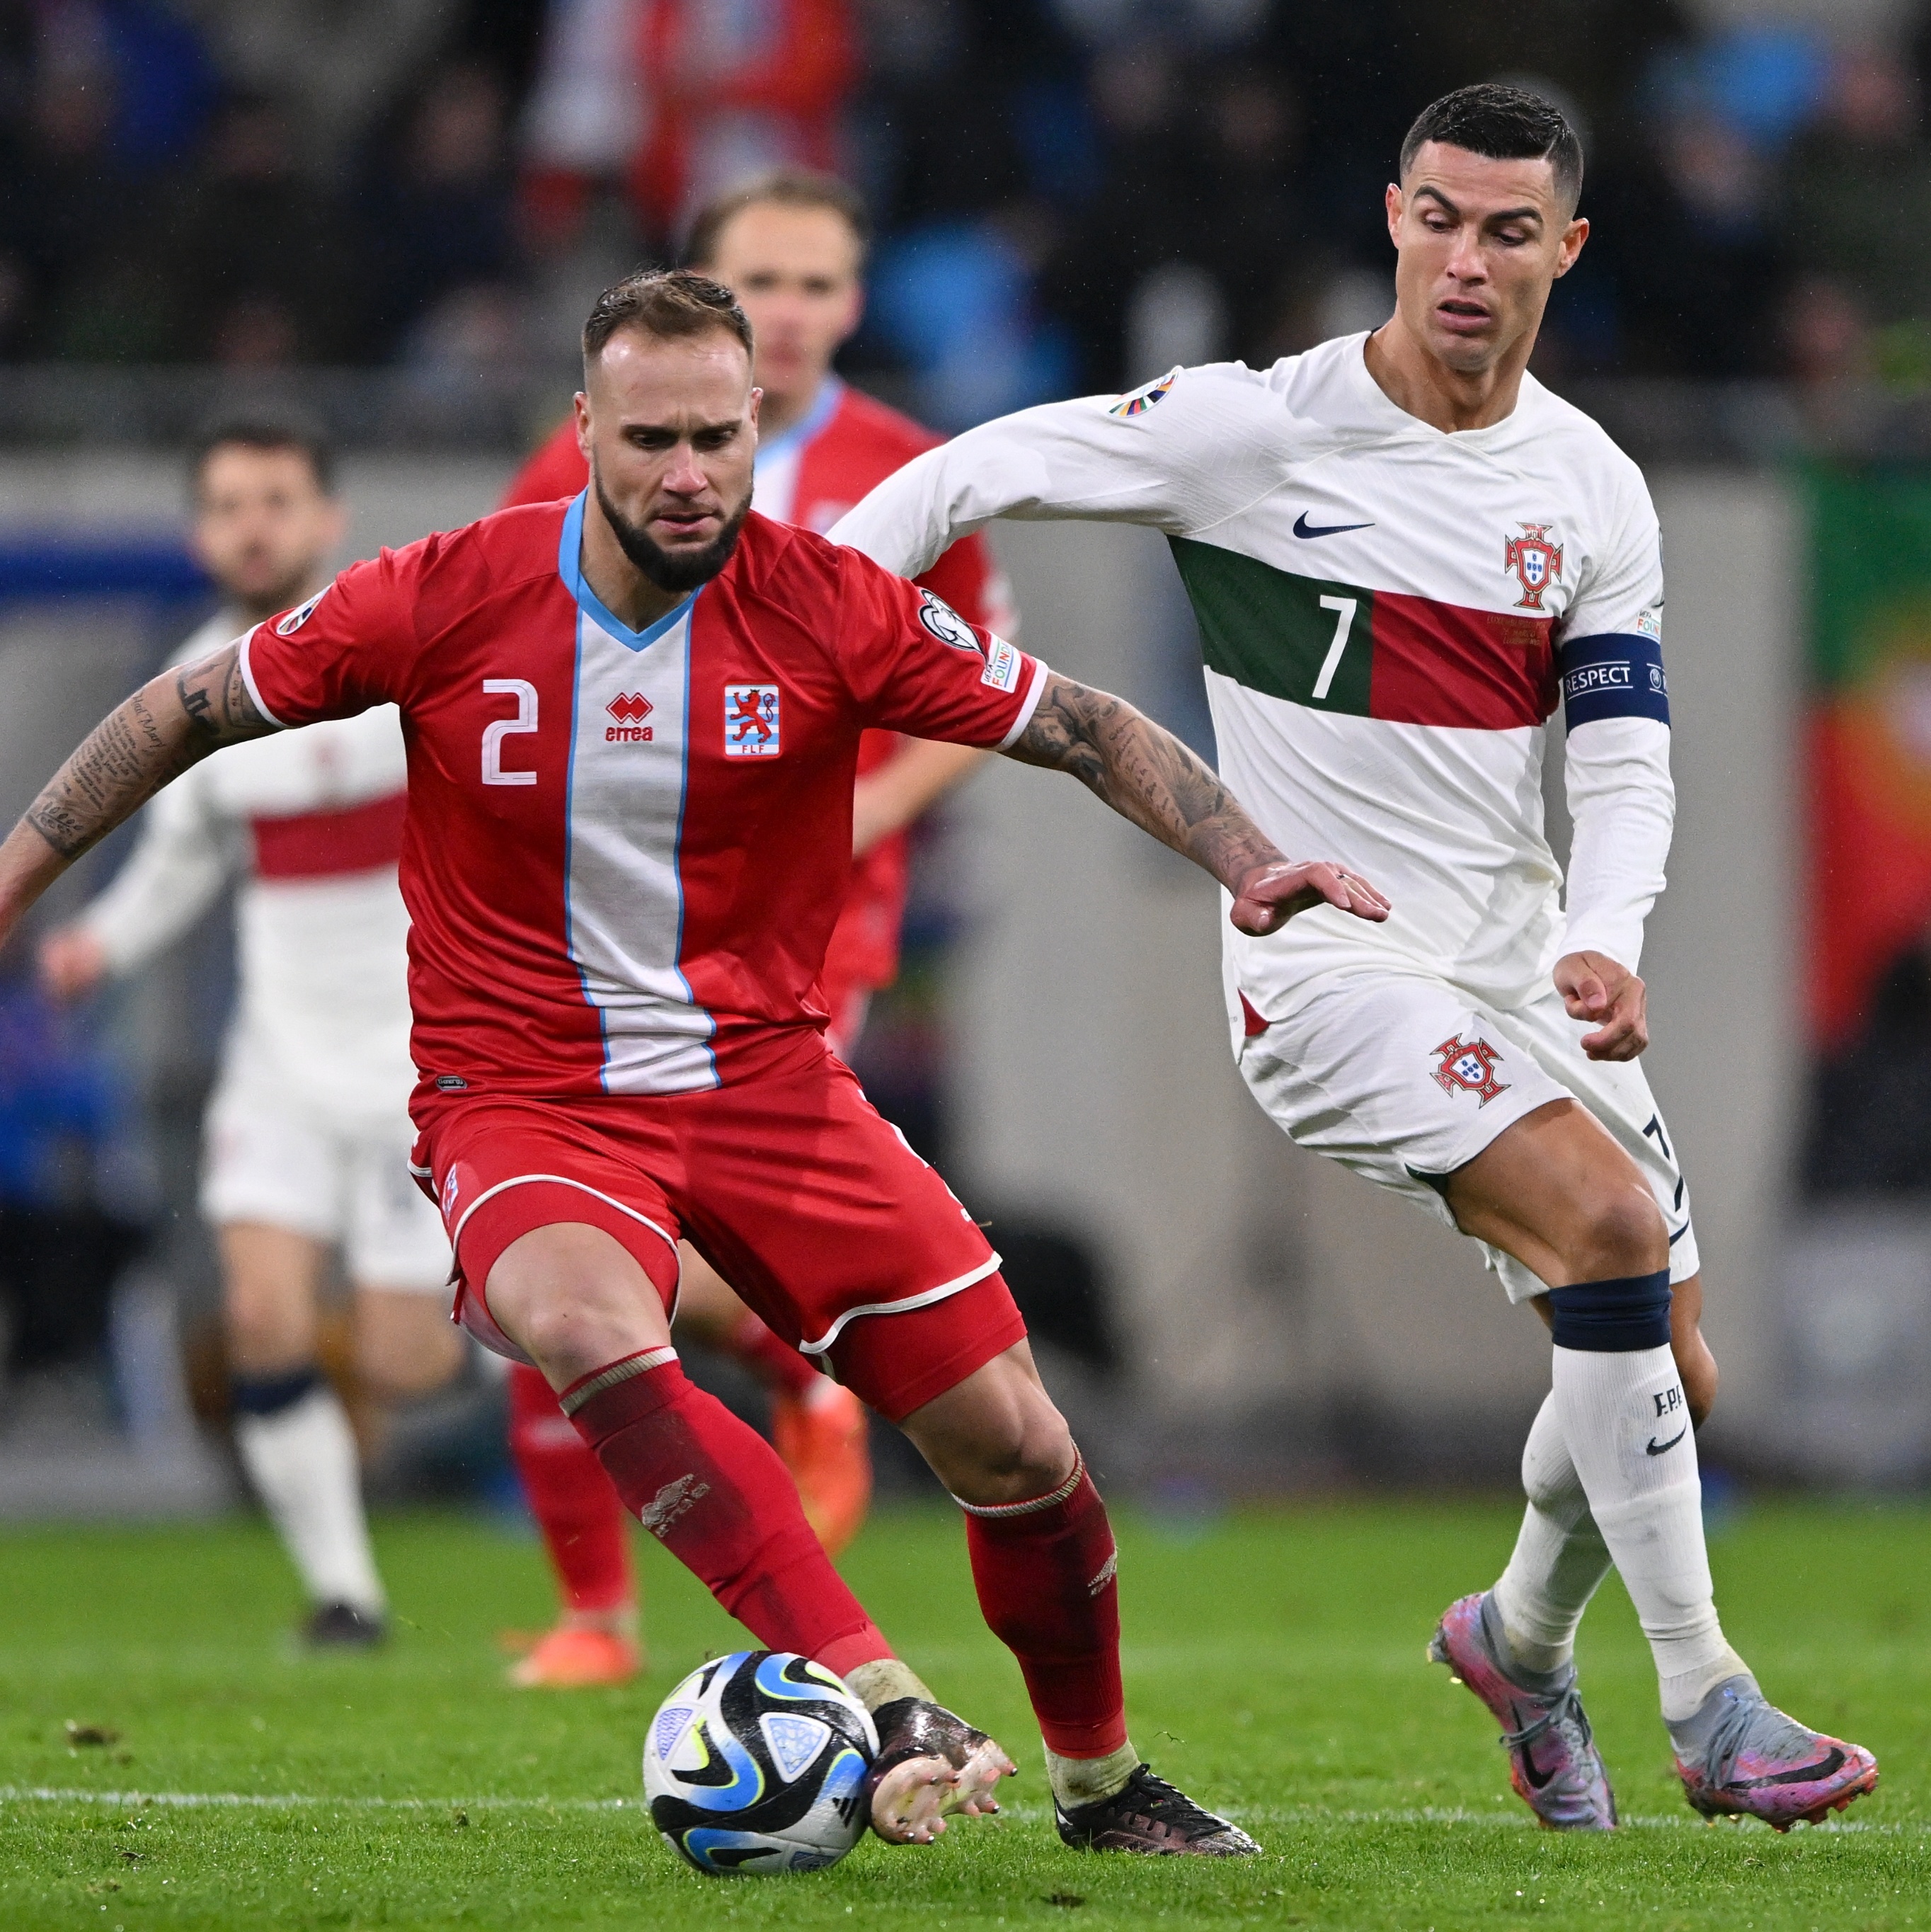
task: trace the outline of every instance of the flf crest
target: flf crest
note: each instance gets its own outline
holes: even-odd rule
[[[1552,582],[1562,578],[1564,547],[1550,541],[1547,524],[1524,522],[1521,536],[1506,539],[1504,568],[1516,574],[1524,592],[1515,608],[1541,610],[1543,596]]]
[[[1450,1095],[1465,1091],[1475,1094],[1481,1106],[1508,1089],[1509,1084],[1498,1079],[1493,1069],[1501,1054],[1482,1037],[1468,1043],[1457,1034],[1431,1050],[1441,1063],[1431,1076]]]

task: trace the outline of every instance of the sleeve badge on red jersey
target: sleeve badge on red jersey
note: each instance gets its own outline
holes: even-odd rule
[[[991,637],[986,665],[981,678],[982,683],[1009,694],[1016,688],[1021,668],[1019,654],[1012,644],[995,634]]]
[[[739,684],[724,686],[724,752],[727,757],[775,757],[781,753],[780,688],[774,684]]]
[[[952,608],[930,590],[921,589],[919,594],[922,601],[919,614],[921,623],[937,640],[961,650],[979,652],[980,646],[971,628]]]
[[[274,626],[277,634],[285,637],[292,634],[305,623],[326,592],[325,588],[280,619]]]

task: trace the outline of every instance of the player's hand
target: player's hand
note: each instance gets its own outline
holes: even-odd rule
[[[1279,931],[1294,915],[1325,903],[1372,922],[1386,920],[1390,910],[1389,902],[1366,880],[1339,866],[1324,862],[1277,862],[1256,867],[1243,876],[1234,888],[1234,902],[1230,916],[1237,929],[1259,937]]]
[[[1588,1057],[1597,1060],[1627,1061],[1642,1054],[1649,1042],[1645,983],[1639,976],[1603,953],[1586,951],[1564,955],[1555,964],[1552,978],[1572,1019],[1595,1022],[1595,1030],[1582,1037],[1581,1045]]]
[[[83,927],[70,925],[51,932],[42,940],[37,963],[42,985],[51,998],[62,1004],[82,1000],[96,988],[107,974],[106,952],[97,937]]]

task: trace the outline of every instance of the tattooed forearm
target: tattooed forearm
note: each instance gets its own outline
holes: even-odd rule
[[[1069,772],[1125,817],[1200,865],[1231,888],[1252,868],[1277,861],[1282,856],[1209,767],[1182,742],[1120,698],[1052,674],[1034,715],[1007,754],[1027,763]]]
[[[232,646],[205,660],[155,679],[132,696],[98,725],[46,785],[23,819],[67,862],[76,859],[120,824],[155,791],[218,747],[274,729],[253,706],[240,673],[238,649]]]

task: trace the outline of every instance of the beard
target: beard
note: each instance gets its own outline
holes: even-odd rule
[[[697,550],[671,553],[655,542],[642,527],[625,519],[605,491],[599,478],[592,478],[599,506],[627,559],[658,589],[673,595],[694,591],[716,576],[730,560],[751,505],[749,493],[709,542]]]

